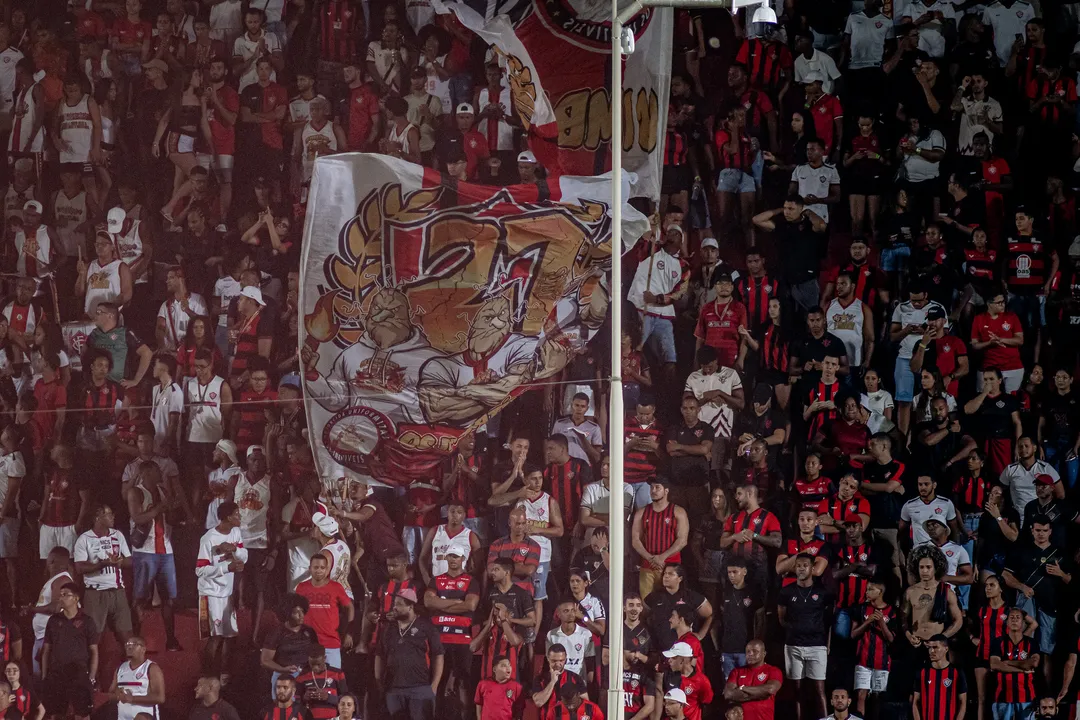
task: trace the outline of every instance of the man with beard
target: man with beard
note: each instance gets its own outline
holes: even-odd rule
[[[394,622],[391,630],[382,634],[379,651],[375,660],[375,680],[386,689],[386,705],[392,716],[398,717],[404,714],[412,718],[434,719],[435,694],[443,675],[444,651],[437,629],[425,618],[418,618],[416,611],[418,599],[415,589],[407,588],[397,593],[392,606]]]
[[[748,583],[763,596],[766,580],[766,564],[768,551],[779,549],[782,541],[782,532],[780,524],[775,515],[758,505],[759,491],[756,485],[748,484],[735,489],[735,498],[739,511],[727,519],[720,542],[721,549],[730,550],[730,554],[746,560],[748,569]]]
[[[312,720],[311,714],[306,707],[299,702],[296,698],[297,682],[291,675],[283,674],[277,678],[274,689],[275,704],[263,713],[261,720]]]
[[[653,646],[653,642],[646,624],[642,619],[644,605],[640,596],[635,592],[626,592],[624,599],[623,669],[623,689],[625,701],[625,717],[629,720],[645,720],[651,717],[655,702],[655,685],[648,669],[649,653]],[[609,664],[610,648],[607,644],[608,638],[604,636],[603,656],[604,666]]]
[[[454,356],[434,358],[423,364],[417,385],[420,406],[429,422],[467,425],[498,406],[511,392],[532,379],[534,374],[534,353],[538,339],[513,332],[513,309],[508,296],[498,295],[488,299],[479,309],[470,324],[464,351]]]
[[[209,88],[206,114],[212,140],[213,152],[210,156],[211,167],[216,175],[219,188],[221,217],[227,217],[231,206],[232,196],[232,179],[236,141],[235,136],[235,125],[240,109],[240,100],[238,92],[226,82],[228,78],[228,70],[225,58],[212,58],[208,70]]]
[[[945,480],[954,464],[965,461],[977,445],[973,438],[962,431],[960,423],[949,416],[947,400],[943,397],[936,397],[931,402],[932,421],[920,424],[917,428],[917,450],[912,456],[916,471],[933,477],[936,482]]]

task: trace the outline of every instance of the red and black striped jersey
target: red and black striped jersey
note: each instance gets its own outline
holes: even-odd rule
[[[856,606],[866,602],[866,590],[869,582],[868,578],[861,577],[855,573],[851,573],[844,579],[838,583],[836,604],[838,608],[847,608]],[[872,563],[870,546],[864,542],[858,546],[845,545],[838,551],[839,564],[840,568],[856,563]]]
[[[794,557],[800,554],[807,554],[816,557],[822,554],[827,554],[825,542],[821,539],[813,538],[809,541],[805,541],[800,537],[790,538],[785,542],[783,553],[789,557]],[[782,586],[786,586],[796,582],[796,578],[793,573],[788,573],[783,576],[782,581]]]
[[[995,703],[1030,703],[1035,699],[1034,672],[1008,672],[994,671],[996,688]],[[1038,654],[1038,649],[1029,638],[1023,636],[1019,642],[1014,641],[1005,633],[991,650],[991,656],[1008,661],[1022,661]]]
[[[843,265],[835,266],[828,274],[826,278],[827,282],[835,283],[840,273],[848,273],[855,279],[855,296],[873,309],[878,298],[878,291],[887,287],[887,279],[884,272],[866,262],[858,264],[850,261]]]
[[[959,695],[967,693],[966,677],[963,670],[948,664],[945,668],[925,667],[919,673],[915,688],[918,695],[918,706],[921,720],[955,720],[959,707]]]
[[[319,31],[319,58],[328,62],[340,63],[349,61],[358,56],[358,43],[363,37],[362,27],[363,13],[357,11],[358,6],[350,0],[325,0],[320,4]]]
[[[677,536],[677,519],[675,513],[676,506],[669,502],[666,508],[659,511],[655,510],[652,504],[645,506],[642,510],[641,524],[643,536],[642,543],[646,550],[652,555],[660,554],[664,552],[674,544]],[[677,563],[681,561],[681,553],[676,553],[668,558],[668,562]]]
[[[659,460],[656,453],[633,449],[627,449],[625,453],[624,476],[626,483],[636,483],[645,482],[656,475]],[[626,418],[625,427],[626,439],[654,437],[659,442],[662,432],[659,422],[654,421],[643,428],[634,415]]]
[[[747,134],[741,132],[737,139],[726,128],[717,130],[714,138],[717,151],[717,169],[737,169],[750,174],[756,153]],[[729,144],[735,146],[730,148]]]
[[[748,529],[759,535],[766,535],[772,532],[782,532],[781,526],[775,515],[761,507],[752,512],[742,511],[728,517],[724,526],[724,532],[736,534]],[[747,543],[733,543],[730,552],[734,555],[758,561],[764,561],[766,554],[764,547],[752,541]]]
[[[689,144],[685,133],[681,130],[672,126],[670,121],[665,135],[664,152],[664,167],[676,167],[686,165],[688,162]]]
[[[21,641],[21,633],[17,624],[4,621],[0,621],[0,657],[4,662],[13,659],[13,643]]]
[[[954,479],[952,491],[954,500],[959,510],[963,513],[981,512],[986,504],[993,482],[985,477],[972,477],[966,473]]]
[[[300,702],[293,700],[288,707],[280,707],[277,703],[262,714],[262,720],[312,720],[309,710]]]
[[[38,696],[25,686],[20,685],[18,689],[12,691],[15,701],[15,706],[23,715],[23,717],[30,717],[31,711],[35,711],[39,703]]]
[[[856,654],[856,663],[861,666],[873,670],[880,670],[889,671],[891,664],[889,652],[889,644],[877,623],[872,623],[858,639]],[[894,607],[888,604],[880,608],[876,608],[869,603],[865,603],[858,609],[858,613],[852,620],[853,624],[861,624],[871,617],[875,611],[880,612],[890,630],[895,635],[898,616]]]
[[[1021,94],[1025,92],[1029,84],[1040,79],[1037,74],[1037,68],[1042,65],[1047,53],[1047,46],[1037,47],[1026,43],[1017,53],[1016,60],[1016,76],[1017,89]]]
[[[976,654],[979,659],[989,661],[992,649],[996,647],[999,641],[1005,634],[1009,607],[1004,602],[1000,607],[996,608],[986,606],[978,609],[977,614],[979,633],[979,643],[976,649]]]
[[[471,614],[452,614],[445,612],[432,612],[430,619],[440,634],[442,644],[467,644],[472,640],[471,629],[473,620]],[[477,585],[469,574],[462,573],[456,577],[447,573],[434,577],[431,589],[440,599],[464,601],[468,595],[479,595]]]
[[[1048,274],[1051,266],[1049,247],[1039,239],[1033,236],[1021,236],[1016,238],[1009,237],[1005,244],[1005,275],[1004,280],[1007,287],[1015,292],[1025,292],[1029,294],[1036,291],[1044,285],[1049,278]]]
[[[736,62],[746,65],[749,73],[749,84],[753,87],[765,90],[775,97],[782,86],[784,74],[790,76],[793,65],[793,57],[789,48],[782,43],[763,40],[759,38],[751,38],[743,41],[736,57]]]
[[[808,406],[816,401],[835,401],[840,391],[840,384],[837,380],[830,383],[820,382],[808,393],[806,404]],[[818,431],[822,429],[827,421],[837,420],[838,413],[835,408],[831,410],[822,410],[813,414],[808,423],[808,439],[812,440]]]
[[[997,274],[998,255],[996,250],[990,249],[980,251],[974,248],[968,248],[964,250],[965,278],[976,288],[987,287],[993,283]]]
[[[802,509],[815,510],[820,506],[821,502],[830,496],[830,481],[828,477],[820,476],[814,479],[800,478],[795,481],[794,488],[797,499]]]
[[[313,720],[330,720],[337,717],[337,704],[340,697],[348,693],[347,683],[345,673],[341,670],[328,665],[323,672],[315,673],[309,668],[305,668],[296,679],[297,694],[308,708]],[[327,691],[329,697],[325,700],[313,700],[307,697],[307,692]]]
[[[760,355],[761,367],[766,370],[785,373],[789,372],[790,344],[779,327],[769,322],[763,327],[761,334],[761,346]]]
[[[739,298],[746,307],[748,319],[752,329],[757,329],[768,321],[768,306],[770,298],[779,298],[779,286],[777,281],[767,276],[755,278],[747,274],[740,277],[736,285],[736,291]]]
[[[580,459],[571,457],[567,462],[547,465],[543,472],[545,487],[558,504],[562,512],[563,521],[567,533],[572,533],[576,525],[584,486],[592,481],[592,474],[589,465]]]

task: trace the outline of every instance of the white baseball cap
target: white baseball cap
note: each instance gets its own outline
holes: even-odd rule
[[[536,163],[537,161],[535,155],[530,151],[522,151],[517,157],[517,162],[532,163]]]
[[[716,239],[712,237],[707,237],[702,240],[701,245],[702,249],[709,247],[718,249],[718,243]]]
[[[686,694],[681,688],[671,688],[664,696],[664,700],[668,700],[677,702],[683,705],[688,705]]]
[[[320,531],[324,536],[331,537],[337,535],[340,530],[339,524],[333,517],[321,512],[317,512],[312,515],[312,522]]]
[[[253,300],[261,306],[265,306],[266,304],[261,291],[258,287],[252,285],[245,287],[241,290],[240,295]]]
[[[685,642],[677,642],[668,650],[662,653],[665,658],[674,658],[678,657],[687,658],[691,658],[694,656],[693,651],[689,644]]]
[[[109,210],[107,217],[107,226],[108,232],[116,234],[122,232],[123,225],[126,219],[126,211],[120,207],[115,207]]]
[[[29,200],[24,203],[23,208],[24,211],[31,210],[39,214],[43,213],[43,206],[39,201],[35,200]]]
[[[456,109],[456,114],[475,114],[474,109],[472,105],[468,103],[460,103]]]

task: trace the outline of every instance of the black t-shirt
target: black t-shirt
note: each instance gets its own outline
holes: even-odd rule
[[[385,666],[385,675],[382,685],[387,688],[404,688],[428,685],[431,683],[431,659],[444,653],[438,630],[425,618],[417,618],[412,625],[402,634],[398,623],[390,623],[381,634],[381,645]]]
[[[1015,437],[1015,431],[1012,419],[1012,412],[1019,412],[1019,403],[1014,395],[1002,393],[995,397],[986,397],[978,411],[977,417],[979,426],[984,439],[1008,439]]]
[[[574,555],[570,567],[581,568],[588,574],[589,592],[595,595],[606,603],[608,596],[608,571],[604,564],[601,554],[594,551],[590,545],[586,545]]]
[[[888,212],[881,217],[879,224],[882,235],[891,245],[905,245],[910,247],[919,233],[921,226],[921,221],[917,213],[907,212]]]
[[[296,665],[303,667],[308,661],[311,648],[319,644],[317,635],[311,627],[303,625],[295,632],[288,629],[283,625],[278,625],[268,633],[262,645],[263,649],[274,650],[274,661],[278,664],[284,666]]]
[[[1072,573],[1074,569],[1070,559],[1071,554],[1063,548],[1052,544],[1046,548],[1039,548],[1033,543],[1018,544],[1007,559],[1005,567],[1019,582],[1034,589],[1034,598],[1039,610],[1053,616],[1057,615],[1057,602],[1065,599],[1067,588],[1061,579],[1046,572],[1046,564],[1058,563],[1064,572]]]
[[[898,493],[874,493],[866,496],[871,508],[871,526],[877,529],[897,529],[900,516],[900,511],[905,500],[914,496],[905,465],[894,459],[885,465],[875,462],[870,462],[863,469],[863,480],[872,483],[886,483],[890,481],[897,481],[904,485],[905,491],[902,495]]]
[[[1012,549],[1014,542],[1005,537],[1001,530],[1001,522],[985,511],[980,516],[977,532],[979,541],[976,545],[976,553],[977,557],[973,559],[978,566],[984,567],[988,566],[993,557],[999,555],[1007,555]],[[1002,509],[1000,514],[1005,520],[1019,528],[1021,524],[1019,514],[1011,506]]]
[[[709,483],[709,457],[698,455],[670,456],[669,474],[672,481],[677,485],[685,487],[696,487]],[[681,422],[666,429],[660,446],[666,448],[668,441],[674,440],[678,444],[691,446],[714,440],[714,431],[711,425],[700,420],[692,429]]]
[[[762,607],[762,598],[747,585],[740,589],[736,589],[729,583],[724,583],[721,605],[722,618],[721,631],[721,653],[743,653],[753,633],[755,612]]]
[[[925,445],[921,439],[923,432],[934,433],[941,431],[934,421],[919,423],[916,427],[915,435],[916,441],[912,448],[911,463],[916,474],[929,475],[944,488],[948,474],[943,468],[944,464],[958,453],[964,444],[964,432],[951,432],[951,421],[947,421],[948,434],[944,438],[934,445]],[[952,465],[956,470],[967,465],[960,463]]]
[[[826,645],[829,623],[829,616],[835,599],[816,581],[811,587],[805,588],[793,583],[780,589],[777,599],[778,605],[786,608],[785,644],[789,646],[805,647]]]
[[[958,77],[980,74],[992,80],[998,73],[996,69],[997,63],[993,47],[989,40],[988,33],[983,33],[980,42],[975,43],[959,42],[950,55],[950,62],[959,65]]]
[[[787,426],[787,419],[783,413],[773,407],[760,416],[755,412],[752,404],[736,417],[732,436],[736,439],[742,435],[748,433],[755,436],[766,438],[772,435],[778,427],[782,429]]]
[[[1025,506],[1023,514],[1023,523],[1021,537],[1030,536],[1030,528],[1035,517],[1039,515],[1044,515],[1051,521],[1051,544],[1055,547],[1066,547],[1068,539],[1068,528],[1076,519],[1079,513],[1073,506],[1066,501],[1058,500],[1052,497],[1048,504],[1042,505],[1038,499],[1032,500]]]
[[[695,610],[707,600],[704,596],[685,587],[681,587],[679,591],[673,594],[662,588],[653,592],[644,599],[645,604],[650,610],[649,621],[651,635],[660,649],[670,648],[678,639],[677,632],[670,627],[670,619],[672,611],[679,606],[684,606]],[[695,619],[695,627],[699,623]]]
[[[51,664],[59,667],[74,665],[89,669],[90,646],[98,644],[99,632],[93,620],[81,611],[70,620],[62,611],[50,616],[45,630],[44,643],[50,645]]]
[[[846,356],[846,345],[835,335],[827,331],[819,338],[815,338],[808,332],[794,353],[798,360],[799,367],[804,367],[806,362],[811,360],[822,362],[827,355],[839,358]],[[817,370],[803,371],[800,394],[804,395],[817,385],[821,378],[821,372]]]
[[[526,617],[534,608],[533,600],[529,592],[516,584],[511,584],[510,589],[505,593],[501,593],[494,585],[490,588],[486,607],[488,611],[497,604],[503,604],[507,609],[512,619],[521,619]]]
[[[234,706],[222,699],[220,699],[208,707],[199,702],[195,704],[189,712],[188,716],[188,720],[240,720],[239,716]]]
[[[1050,442],[1070,442],[1075,435],[1080,424],[1080,403],[1074,390],[1062,395],[1056,389],[1044,395],[1039,406],[1039,411],[1045,422],[1043,434],[1045,439]]]
[[[818,274],[819,260],[820,234],[814,232],[809,221],[803,217],[793,223],[789,222],[780,214],[773,219],[775,226],[773,233],[776,245],[780,250],[783,268],[783,278],[789,285],[796,285],[816,278]]]

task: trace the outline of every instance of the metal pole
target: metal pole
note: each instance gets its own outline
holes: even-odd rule
[[[621,44],[622,24],[617,0],[612,0],[611,55],[612,70],[611,101],[612,234],[611,239],[611,372],[609,408],[609,484],[610,488],[609,525],[609,602],[608,617],[609,657],[606,717],[610,720],[623,720],[625,708],[623,697],[623,638],[624,632],[623,601],[625,549],[624,468],[624,425],[623,390],[621,374],[622,280],[621,258],[622,252],[622,110],[623,74]]]

